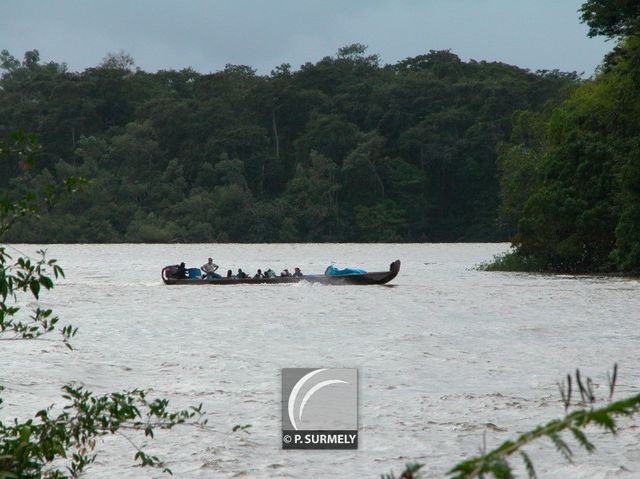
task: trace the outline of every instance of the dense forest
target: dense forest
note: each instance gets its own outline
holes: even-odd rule
[[[514,240],[515,252],[500,259],[493,267],[497,269],[522,269],[567,272],[608,272],[619,271],[640,273],[640,3],[636,0],[589,0],[581,8],[582,19],[589,27],[589,36],[603,35],[615,41],[615,47],[605,58],[595,77],[580,84],[561,105],[548,105],[540,112],[515,112],[510,142],[501,143],[497,148],[502,200],[500,211],[503,222],[518,230]]]
[[[499,218],[500,188],[497,166],[505,167],[517,147],[503,142],[532,136],[524,130],[529,119],[544,118],[551,107],[563,101],[580,83],[577,75],[550,71],[532,72],[501,63],[465,62],[449,51],[434,51],[385,66],[361,44],[342,47],[336,55],[293,69],[287,63],[277,67],[268,75],[259,75],[249,66],[228,65],[221,71],[204,75],[189,69],[151,73],[138,69],[127,53],[109,54],[99,66],[72,73],[63,63],[42,63],[36,50],[26,52],[21,61],[5,50],[0,55],[0,136],[19,129],[35,133],[43,147],[33,168],[20,168],[20,162],[0,163],[0,195],[40,189],[47,182],[77,175],[89,179],[82,191],[39,220],[24,220],[15,226],[7,239],[14,242],[216,242],[345,241],[505,241],[517,231],[511,212]],[[517,193],[523,195],[531,185],[525,184]]]

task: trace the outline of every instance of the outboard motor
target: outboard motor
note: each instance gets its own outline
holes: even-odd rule
[[[178,268],[178,265],[172,265],[168,266],[165,266],[162,270],[161,277],[162,275],[163,282],[165,282],[165,284],[168,279],[172,279]]]

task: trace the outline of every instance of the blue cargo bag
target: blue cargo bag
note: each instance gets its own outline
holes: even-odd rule
[[[329,276],[348,275],[355,275],[366,274],[366,271],[362,270],[363,269],[349,268],[339,269],[332,265],[327,267],[325,271],[325,275]]]

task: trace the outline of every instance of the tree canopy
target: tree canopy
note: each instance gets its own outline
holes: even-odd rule
[[[517,233],[514,238],[515,256],[498,264],[512,264],[518,256],[528,268],[551,271],[574,272],[613,271],[640,272],[640,38],[637,34],[640,6],[637,2],[590,0],[582,6],[583,18],[590,25],[592,35],[622,36],[612,51],[606,56],[599,74],[579,86],[559,105],[549,106],[540,112],[515,112],[511,141],[498,147],[502,203],[500,210],[504,223],[517,225]]]
[[[143,72],[125,52],[108,54],[99,66],[71,73],[64,64],[42,62],[37,51],[26,52],[22,62],[5,50],[0,55],[0,135],[19,128],[36,133],[44,147],[34,169],[27,171],[7,162],[0,164],[0,193],[10,194],[67,176],[82,176],[91,180],[84,190],[41,221],[21,220],[10,232],[7,240],[19,242],[322,241],[422,241],[505,240],[512,231],[495,227],[499,196],[495,144],[510,139],[514,110],[541,111],[547,102],[559,102],[579,83],[577,76],[554,71],[532,72],[501,63],[463,61],[451,51],[433,51],[386,66],[362,44],[352,44],[314,63],[308,61],[297,70],[286,64],[275,67],[269,75],[260,75],[247,65],[227,65],[223,70],[204,74],[189,69]]]
[[[631,35],[640,33],[640,3],[636,0],[588,0],[581,7],[581,20],[589,26],[589,36],[592,37],[601,35],[611,38]]]

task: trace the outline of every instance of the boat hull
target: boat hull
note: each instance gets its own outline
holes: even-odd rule
[[[388,283],[398,275],[401,264],[400,260],[395,260],[390,266],[389,271],[367,273],[363,274],[341,275],[311,275],[299,277],[252,278],[240,279],[178,279],[167,277],[166,270],[168,268],[163,269],[162,276],[163,282],[168,285],[214,285],[219,286],[230,285],[286,284],[291,283],[304,282],[324,284],[347,285],[380,285]]]

